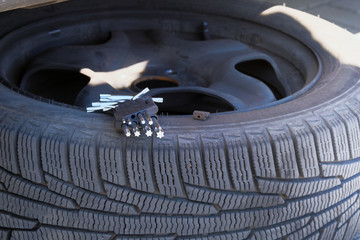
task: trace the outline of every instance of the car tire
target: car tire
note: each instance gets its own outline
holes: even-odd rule
[[[10,11],[0,14],[0,48],[2,52],[0,59],[0,110],[0,239],[7,239],[259,239],[351,239],[360,229],[359,212],[360,166],[360,90],[359,85],[360,45],[354,36],[345,30],[314,16],[282,6],[271,7],[263,3],[244,1],[116,1],[78,0],[32,9]],[[113,117],[105,114],[90,114],[80,109],[35,96],[19,88],[16,82],[32,55],[46,50],[49,46],[40,42],[36,48],[26,45],[26,38],[19,39],[20,43],[6,41],[14,30],[20,33],[23,25],[46,22],[51,25],[54,18],[82,12],[102,12],[111,9],[123,9],[134,11],[170,11],[246,20],[290,36],[309,48],[320,62],[317,78],[305,91],[269,106],[249,111],[214,114],[205,121],[197,121],[185,116],[160,116],[159,120],[165,132],[165,138],[126,138],[115,129]],[[244,35],[239,40],[256,44],[262,41],[262,35]],[[294,62],[300,52],[278,53],[292,55]],[[64,44],[55,37],[51,47]]]

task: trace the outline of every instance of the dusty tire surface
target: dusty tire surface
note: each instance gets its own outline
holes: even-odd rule
[[[0,15],[0,48],[4,55],[0,60],[0,75],[3,80],[0,89],[0,239],[243,239],[351,239],[360,229],[359,193],[360,185],[360,89],[359,84],[360,46],[350,33],[318,18],[284,7],[269,8],[265,5],[243,1],[179,1],[165,1],[107,2],[91,0],[84,5],[84,1],[73,1],[31,10],[18,10]],[[30,97],[9,88],[6,83],[14,81],[19,73],[11,69],[13,56],[14,46],[2,40],[24,24],[79,11],[104,11],[109,9],[129,9],[133,10],[187,12],[249,20],[292,36],[313,50],[321,63],[319,79],[308,91],[286,102],[262,109],[246,112],[237,112],[215,115],[203,122],[177,116],[160,117],[160,121],[166,134],[164,139],[140,137],[127,139],[116,131],[111,115],[93,114]],[[14,16],[23,16],[11,22]]]

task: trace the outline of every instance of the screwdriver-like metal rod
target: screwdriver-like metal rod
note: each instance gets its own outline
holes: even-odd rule
[[[135,122],[133,122],[133,124],[132,129],[135,137],[139,137],[141,134]]]
[[[131,129],[135,137],[139,137],[141,133],[140,132],[137,126],[137,123],[133,121],[129,118],[127,119],[126,120],[127,126],[131,127]]]
[[[126,124],[122,124],[122,129],[126,137],[130,137],[131,135],[130,129],[129,128]]]
[[[144,117],[143,114],[139,113],[137,114],[139,115],[137,115],[140,121],[141,126],[144,133],[147,137],[151,137],[153,133],[150,127]]]
[[[164,137],[164,132],[158,121],[156,117],[152,117],[152,119],[154,123],[154,130],[156,134],[156,136],[160,139]]]
[[[143,130],[145,134],[147,137],[151,137],[153,133],[149,125],[144,125]]]
[[[149,125],[153,125],[153,121],[151,117],[150,116],[147,111],[144,111],[144,115],[149,124]]]
[[[142,125],[146,124],[146,121],[144,117],[141,113],[137,113],[139,114],[137,115],[140,121],[141,126]]]
[[[130,137],[131,135],[131,133],[129,127],[128,127],[125,119],[122,119],[122,124],[121,126],[124,133],[126,137]]]

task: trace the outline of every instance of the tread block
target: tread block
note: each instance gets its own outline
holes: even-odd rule
[[[40,144],[41,138],[43,133],[46,128],[44,122],[29,120],[20,128],[18,136],[18,155],[21,174],[24,178],[37,183],[44,183],[44,173],[42,167],[41,159]]]
[[[61,125],[57,125],[51,124],[46,130],[41,140],[41,151],[42,167],[44,171],[65,181],[72,181],[69,163],[68,143],[68,139],[73,130],[71,127],[65,127]]]
[[[211,189],[201,188],[193,186],[186,185],[186,189],[190,200],[209,203],[218,205],[222,209],[246,209],[260,207],[266,207],[280,205],[286,202],[279,196],[258,194],[254,193],[240,193],[232,192],[218,191]]]
[[[23,120],[17,117],[11,116],[4,116],[0,121],[0,166],[9,171],[16,174],[20,174],[20,168],[18,160],[17,145],[18,131],[22,124]]]
[[[172,141],[162,139],[162,140],[155,139],[153,142],[153,166],[155,174],[155,178],[157,183],[158,188],[161,194],[171,196],[184,197],[184,192],[183,188],[181,184],[182,180],[180,178],[178,170],[177,162],[174,145],[173,145]]]
[[[343,188],[337,187],[331,190],[324,193],[313,195],[308,197],[304,197],[300,199],[289,200],[284,211],[292,214],[295,216],[302,216],[307,214],[311,214],[318,213],[314,218],[310,225],[305,229],[300,229],[296,234],[298,236],[293,238],[298,239],[302,239],[304,233],[311,233],[320,228],[326,224],[330,221],[334,219],[346,209],[350,207],[353,202],[358,198],[358,194],[353,194],[358,191],[360,182],[360,175],[358,175],[357,178],[352,179],[352,181],[348,181],[343,184]]]
[[[10,238],[10,234],[11,234],[10,230],[6,230],[0,229],[0,239],[5,239],[3,240],[7,239],[6,240]]]
[[[103,233],[84,231],[73,230],[68,230],[57,228],[43,226],[35,231],[13,231],[11,237],[15,239],[30,240],[36,239],[41,240],[55,239],[78,240],[96,240],[100,239],[105,240],[109,239],[109,240],[113,238],[113,235],[109,233]]]
[[[289,133],[283,130],[268,128],[268,130],[273,147],[273,152],[276,165],[279,173],[279,177],[285,179],[299,178],[300,176],[295,154],[295,149],[293,141]]]
[[[350,151],[350,155],[352,159],[360,157],[360,119],[358,119],[354,112],[352,112],[348,107],[347,109],[343,109],[339,110],[335,109],[338,115],[342,120],[345,125],[348,138],[349,147]]]
[[[357,221],[356,226],[354,229],[355,229],[354,232],[354,233],[353,236],[354,234],[353,240],[359,240],[360,236],[360,221]]]
[[[260,192],[264,193],[275,194],[282,194],[289,198],[295,198],[310,195],[319,192],[325,191],[340,185],[341,181],[336,176],[331,178],[313,178],[309,179],[289,180],[281,180],[263,179],[259,178],[257,179],[258,185]]]
[[[149,140],[135,139],[128,139],[126,145],[126,162],[129,181],[131,187],[135,189],[143,191],[152,193],[156,191],[156,187],[154,179],[153,167],[150,156],[150,148],[149,150],[151,144]]]
[[[322,116],[324,120],[325,120],[330,130],[332,138],[333,144],[333,148],[335,151],[335,156],[336,160],[341,161],[347,160],[350,159],[350,152],[347,133],[345,125],[341,118],[337,115],[336,114],[332,114],[330,115],[324,115]]]
[[[294,140],[295,150],[297,157],[300,161],[298,161],[298,165],[299,169],[302,174],[302,176],[306,178],[318,176],[320,173],[315,145],[315,140],[313,135],[308,127],[301,124],[289,124],[289,128],[292,133]]]
[[[181,170],[183,182],[191,184],[201,186],[205,186],[207,185],[204,171],[204,167],[202,163],[202,159],[200,151],[200,147],[198,143],[201,140],[194,139],[190,139],[183,137],[178,137],[179,151],[179,162]]]
[[[260,228],[290,220],[294,216],[307,216],[307,214],[314,214],[323,215],[329,222],[335,218],[328,218],[323,210],[333,206],[337,207],[351,199],[356,200],[360,182],[360,173],[358,175],[343,181],[343,188],[337,187],[330,190],[299,199],[288,200],[287,203],[280,206],[265,208],[248,209],[241,211],[224,211],[215,216],[214,215],[200,216],[168,216],[162,215],[144,214],[140,216],[120,216],[116,214],[103,213],[95,211],[85,210],[71,210],[54,207],[35,201],[30,200],[14,195],[8,193],[0,192],[0,202],[5,203],[0,205],[0,209],[4,211],[28,218],[38,219],[41,224],[52,225],[75,228],[87,229],[91,228],[95,231],[112,231],[118,234],[166,234],[191,235],[220,232],[242,230],[255,226]],[[306,233],[306,237],[318,231],[312,226]],[[113,196],[125,197],[126,195],[115,192]],[[152,207],[157,207],[157,204],[147,204]],[[139,201],[144,202],[141,197],[136,197]],[[168,208],[176,208],[176,206],[168,206]],[[333,211],[340,213],[345,209],[341,211]],[[143,196],[142,192],[139,196]]]
[[[147,213],[170,214],[189,214],[193,215],[214,214],[218,213],[218,211],[213,205],[194,202],[184,199],[170,199],[162,196],[142,193],[137,192],[127,188],[124,188],[110,184],[111,183],[105,183],[105,187],[107,191],[109,198],[137,206],[141,211]]]
[[[246,239],[249,235],[251,231],[250,230],[246,230],[244,231],[239,231],[224,233],[214,234],[210,234],[206,236],[197,236],[191,237],[193,236],[187,236],[183,238],[179,238],[181,239],[198,240],[219,240],[234,239],[239,240]]]
[[[291,219],[293,215],[293,206],[280,207],[263,209],[261,208],[235,212],[223,212],[216,216],[211,215],[205,216],[185,216],[143,215],[136,217],[121,216],[114,214],[105,214],[93,211],[83,210],[76,211],[50,207],[45,204],[28,200],[12,195],[6,193],[0,192],[0,201],[6,203],[0,205],[0,209],[29,218],[38,219],[42,224],[85,229],[91,229],[94,231],[112,231],[118,234],[171,234],[176,233],[179,235],[192,235],[203,234],[206,229],[207,234],[230,231],[244,230],[252,226],[264,227],[270,224],[276,224]],[[318,210],[315,206],[312,210]],[[312,204],[315,202],[313,198]]]
[[[211,220],[215,221],[216,217],[191,217],[193,218],[179,216],[171,217],[166,216],[162,216],[144,215],[137,219],[125,218],[125,225],[130,227],[125,229],[125,234],[133,234],[140,235],[149,234],[172,234],[176,233],[180,236],[185,235],[193,235],[200,234],[206,228],[204,224],[212,224]],[[215,226],[211,232],[218,232],[220,227]],[[166,228],[160,228],[159,226],[163,225],[164,223]],[[206,221],[199,221],[200,218]]]
[[[314,216],[310,224],[314,230],[319,230],[322,228],[326,225],[330,223],[333,219],[337,219],[343,212],[351,206],[357,201],[358,201],[358,197],[357,194],[354,195],[341,202],[322,211]]]
[[[223,144],[220,137],[202,137],[203,151],[204,151],[203,156],[203,161],[206,171],[207,180],[210,186],[210,187],[218,189],[231,189],[231,185],[229,177],[229,173],[227,167],[227,158],[225,154]]]
[[[289,235],[289,239],[302,239],[321,229],[322,228],[333,220],[337,218],[343,212],[356,202],[358,198],[357,194],[354,194],[354,195],[328,208],[327,209],[325,205],[325,209],[320,212],[314,215],[311,221],[303,228]],[[294,206],[289,206],[292,207]],[[333,238],[336,239],[338,238]]]
[[[359,187],[355,185],[360,183],[360,179],[356,177],[353,181],[349,181],[343,184],[343,188],[337,187],[324,193],[319,194],[301,198],[302,199],[295,199],[291,201],[288,201],[288,205],[289,209],[295,210],[294,214],[297,216],[300,216],[311,213],[318,212],[331,206],[347,198],[356,192]]]
[[[307,123],[310,127],[315,139],[316,150],[318,155],[317,155],[320,162],[331,162],[335,161],[334,148],[333,150],[332,139],[330,129],[326,126],[327,125],[318,119],[314,119],[306,121]]]
[[[347,223],[346,225],[344,225],[340,228],[336,229],[336,230],[335,234],[334,239],[344,239],[344,235],[347,227]]]
[[[99,193],[104,192],[101,179],[98,164],[98,159],[96,147],[97,147],[96,138],[97,140],[97,132],[93,131],[85,131],[75,130],[75,131],[70,141],[69,155],[70,165],[73,180],[75,185],[85,189]]]
[[[158,236],[151,236],[142,235],[138,236],[119,236],[115,239],[118,240],[135,240],[139,239],[152,240],[173,240],[178,239],[176,235]]]
[[[55,192],[70,198],[74,199],[79,206],[85,208],[107,212],[122,214],[131,215],[138,215],[139,213],[135,207],[131,205],[124,203],[118,202],[111,200],[104,196],[92,193],[76,187],[70,184],[60,181],[53,177],[46,175],[45,177],[48,183],[48,188]]]
[[[244,136],[224,136],[225,139],[228,156],[229,171],[230,171],[232,183],[236,190],[243,191],[256,191],[256,188],[254,182],[253,174],[251,169],[250,159],[246,143],[248,142]]]
[[[99,149],[99,155],[100,169],[101,175],[103,179],[112,183],[125,186],[128,185],[126,169],[125,164],[123,144],[124,140],[117,135],[103,134],[101,138]]]
[[[342,239],[351,239],[358,233],[360,229],[358,228],[360,227],[358,223],[359,221],[360,214],[360,210],[358,210],[348,221],[347,228],[345,232],[344,238]]]
[[[328,225],[323,227],[320,231],[320,233],[319,240],[324,240],[333,239],[333,235],[334,236],[337,224],[337,221],[335,220],[331,222]]]
[[[37,185],[24,179],[20,177],[9,174],[4,171],[0,169],[0,179],[4,184],[8,192],[9,192],[31,199],[54,205],[65,208],[73,209],[77,208],[76,203],[72,200],[63,196],[50,191],[45,187],[41,185]]]
[[[306,240],[318,240],[320,235],[320,232],[316,231],[318,232],[315,232],[303,239]]]
[[[276,178],[277,176],[271,145],[269,136],[267,132],[246,132],[247,137],[251,151],[251,155],[253,167],[255,171],[256,176],[266,178]]]
[[[360,204],[359,198],[358,197],[353,205],[352,205],[342,213],[338,221],[338,227],[342,226],[345,222],[346,222],[359,210]]]
[[[0,202],[4,203],[6,204],[0,204],[0,209],[14,214],[28,218],[37,219],[42,224],[59,226],[67,228],[73,228],[84,229],[94,231],[101,231],[105,232],[110,231],[116,231],[119,233],[123,233],[125,228],[124,221],[125,217],[115,214],[104,213],[88,210],[71,210],[54,207],[35,201],[22,198],[8,193],[0,192]]]
[[[330,176],[341,176],[345,179],[349,178],[359,173],[360,171],[360,158],[352,160],[339,162],[329,163],[324,163],[320,164],[321,170],[322,168],[323,175],[327,177]]]
[[[34,220],[26,219],[16,216],[10,214],[5,212],[1,212],[0,210],[0,227],[14,229],[32,229],[36,227],[38,223],[38,221]]]
[[[303,227],[308,223],[311,218],[310,216],[308,216],[286,223],[280,224],[266,228],[260,230],[256,230],[254,231],[252,236],[250,239],[254,240],[257,239],[261,240],[266,239],[278,239],[283,237],[293,232],[298,230],[298,229]]]
[[[304,239],[310,236],[314,233],[316,233],[318,232],[314,229],[313,225],[309,224],[299,230],[293,233],[288,235],[288,239]]]

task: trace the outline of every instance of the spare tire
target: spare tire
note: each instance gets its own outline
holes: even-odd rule
[[[360,229],[359,212],[360,160],[360,90],[359,85],[360,45],[357,39],[347,31],[321,19],[290,8],[240,0],[183,1],[123,1],[76,0],[40,8],[10,11],[0,14],[0,76],[2,80],[0,87],[0,239],[188,239],[351,239]],[[171,37],[179,35],[187,41],[193,41],[195,32],[210,32],[211,38],[235,40],[248,46],[247,51],[257,51],[269,64],[257,61],[246,64],[230,63],[232,67],[250,76],[260,79],[270,64],[283,89],[279,89],[274,82],[260,81],[257,86],[273,85],[276,100],[249,106],[241,96],[232,95],[241,100],[222,111],[209,107],[210,117],[204,121],[194,120],[190,114],[194,110],[203,110],[184,107],[184,111],[166,114],[174,105],[168,106],[158,118],[165,133],[165,138],[140,136],[127,138],[116,129],[112,115],[86,112],[81,106],[72,106],[81,89],[90,81],[78,72],[79,60],[76,54],[53,58],[56,63],[47,61],[53,52],[72,49],[65,46],[86,46],[101,45],[108,41],[110,28],[117,28],[124,32],[159,30],[150,38],[156,40],[161,31],[171,32]],[[217,68],[208,67],[184,68],[184,79],[195,77],[199,79],[196,92],[205,86],[217,86],[205,94],[214,95],[220,88],[215,81],[207,85]],[[111,72],[118,69],[102,52],[93,51],[88,56],[95,58]],[[70,84],[71,88],[54,88],[50,95],[47,85],[48,81]],[[182,61],[174,67],[190,61],[175,50],[174,55]],[[147,50],[129,58],[145,58]],[[207,21],[209,29],[201,29],[201,20]],[[227,76],[227,72],[216,72],[217,79]],[[128,39],[141,42],[136,34]],[[197,75],[197,68],[205,71],[204,75]],[[220,96],[226,100],[229,93]]]

